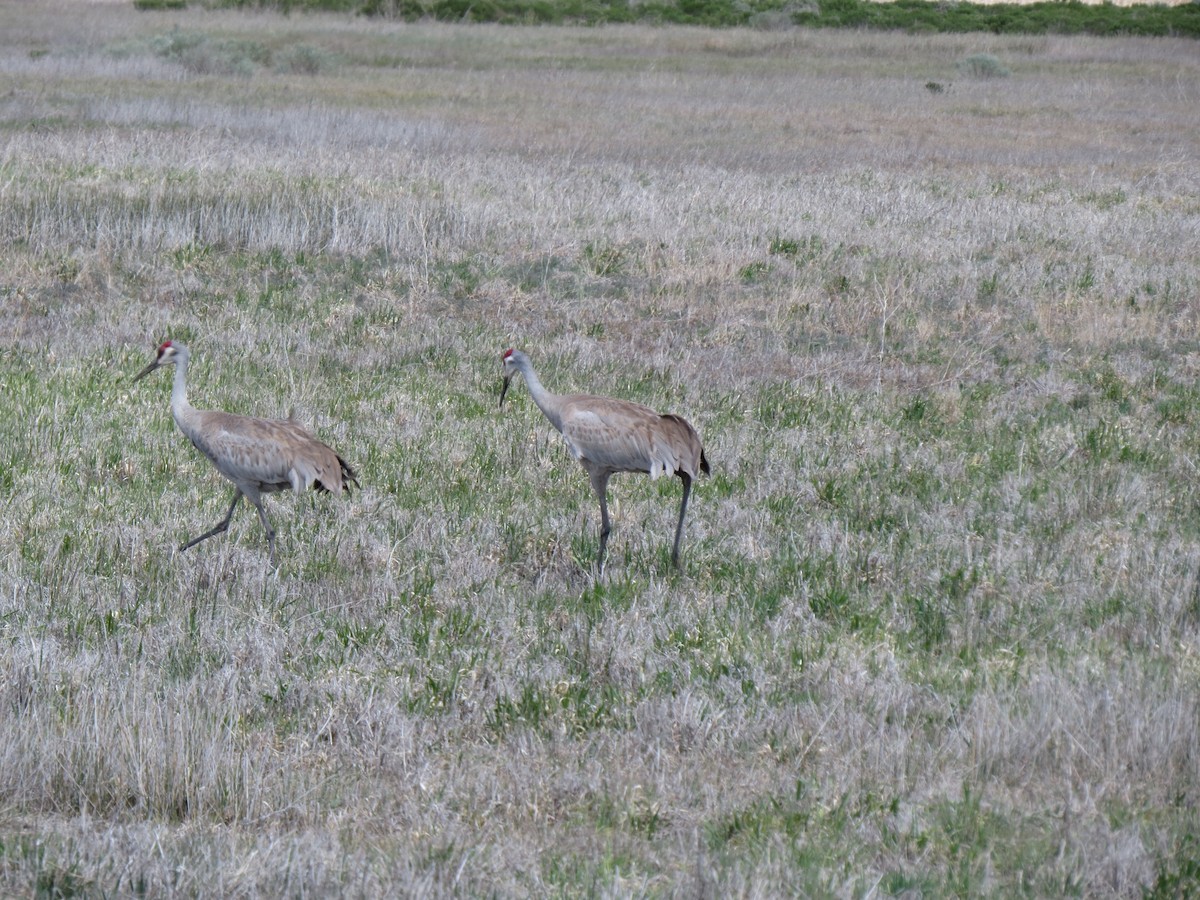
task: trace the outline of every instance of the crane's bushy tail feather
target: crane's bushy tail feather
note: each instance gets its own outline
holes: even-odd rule
[[[353,483],[355,487],[361,490],[361,485],[357,479],[356,473],[342,457],[338,454],[337,458],[340,465],[343,480],[347,493],[349,492],[349,483]]]
[[[296,455],[292,461],[292,470],[297,478],[293,483],[298,491],[309,485],[319,493],[328,492],[340,494],[344,490],[349,493],[351,483],[362,489],[354,471],[343,458],[326,445],[312,438],[309,447],[309,452]]]
[[[704,454],[700,436],[692,425],[683,417],[673,414],[665,414],[660,417],[662,426],[660,433],[668,441],[674,465],[667,471],[683,472],[694,478],[701,473],[709,474],[709,466]]]

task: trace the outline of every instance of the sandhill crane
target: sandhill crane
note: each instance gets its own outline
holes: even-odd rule
[[[598,574],[603,575],[606,546],[611,527],[607,507],[607,487],[610,476],[618,472],[642,472],[654,479],[664,474],[677,474],[684,484],[671,561],[678,568],[686,512],[693,481],[701,473],[711,472],[698,432],[683,418],[673,414],[662,415],[641,404],[612,398],[582,394],[555,395],[543,387],[526,353],[509,348],[503,355],[504,380],[500,398],[501,407],[515,373],[522,375],[535,403],[563,437],[571,453],[584,466],[599,500],[601,516],[600,546],[597,561]]]
[[[169,340],[158,346],[156,358],[134,378],[136,382],[160,367],[175,365],[171,404],[172,415],[177,425],[193,444],[235,487],[235,494],[224,519],[210,530],[182,545],[180,552],[226,530],[240,499],[244,496],[255,506],[268,538],[272,566],[276,565],[275,534],[266,514],[261,495],[291,488],[298,493],[310,488],[339,494],[352,483],[359,486],[355,473],[337,453],[312,435],[296,421],[263,419],[217,411],[196,410],[188,401],[185,382],[190,351],[184,345]]]

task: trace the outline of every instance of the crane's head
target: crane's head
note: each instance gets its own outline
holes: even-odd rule
[[[521,363],[528,363],[527,357],[520,351],[510,348],[505,351],[502,358],[503,362],[503,384],[499,403],[501,407],[514,375],[521,370]]]
[[[162,366],[175,364],[180,355],[187,351],[183,346],[168,340],[159,346],[157,350],[156,359],[135,376],[132,382],[136,382]]]

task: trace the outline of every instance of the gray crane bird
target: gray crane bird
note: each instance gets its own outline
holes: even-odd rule
[[[158,346],[155,360],[145,367],[132,381],[137,382],[160,367],[175,365],[171,410],[176,424],[192,443],[235,487],[235,494],[224,519],[207,532],[183,544],[179,549],[183,551],[227,530],[238,503],[244,495],[255,507],[268,538],[272,565],[277,566],[274,530],[264,508],[262,494],[292,489],[298,494],[312,487],[319,491],[339,494],[351,484],[360,487],[355,474],[345,460],[292,419],[271,420],[216,411],[196,410],[188,402],[186,381],[189,352],[185,345],[169,340]]]
[[[647,473],[653,479],[665,474],[676,474],[682,481],[683,491],[672,554],[672,565],[679,567],[686,512],[694,478],[711,472],[699,434],[683,417],[672,414],[661,414],[641,404],[612,398],[583,394],[556,395],[543,387],[527,355],[520,350],[508,349],[503,353],[503,385],[500,396],[501,408],[514,375],[521,373],[535,403],[563,437],[571,453],[587,472],[600,504],[601,520],[600,543],[597,564],[599,575],[603,575],[606,547],[611,528],[607,505],[607,488],[610,477],[617,472]]]

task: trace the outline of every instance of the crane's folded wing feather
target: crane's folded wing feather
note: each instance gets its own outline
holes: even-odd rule
[[[187,434],[193,443],[230,481],[252,483],[267,491],[291,488],[301,491],[313,486],[338,493],[343,489],[342,464],[336,453],[292,420],[266,420],[220,412],[206,412],[202,417],[201,426]]]
[[[562,434],[573,456],[616,471],[645,472],[653,478],[683,471],[694,477],[699,467],[700,438],[687,421],[676,415],[661,415],[649,408],[635,403],[596,397],[581,397],[564,406]]]
[[[655,433],[662,441],[669,445],[669,457],[672,461],[672,473],[682,471],[694,478],[702,472],[708,472],[708,464],[704,458],[701,439],[694,427],[683,417],[673,414],[664,414]]]

